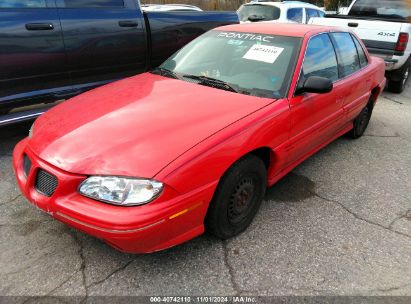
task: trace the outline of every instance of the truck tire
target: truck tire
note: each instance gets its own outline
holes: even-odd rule
[[[388,83],[388,89],[390,92],[397,93],[402,93],[405,88],[407,82],[409,78],[410,72],[410,65],[408,62],[408,64],[401,73],[401,75],[400,80],[389,80]]]
[[[264,197],[266,186],[267,170],[262,160],[254,155],[248,155],[235,163],[224,175],[220,181],[215,192],[207,213],[205,221],[205,225],[208,232],[222,239],[228,239],[242,232],[250,225],[258,210]]]

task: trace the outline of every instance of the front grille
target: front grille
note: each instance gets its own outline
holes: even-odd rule
[[[23,171],[26,177],[28,176],[31,168],[31,161],[27,155],[24,155],[23,162]]]
[[[38,170],[35,182],[35,187],[37,191],[44,195],[49,197],[52,196],[56,189],[57,188],[58,182],[57,178],[53,175],[41,169],[39,170]]]

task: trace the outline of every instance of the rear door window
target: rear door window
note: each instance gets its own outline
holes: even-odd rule
[[[339,33],[330,33],[333,38],[336,46],[338,59],[339,63],[339,70],[341,78],[348,76],[354,73],[361,68],[357,51],[356,47],[352,38],[350,34],[345,32]]]
[[[352,38],[356,46],[358,54],[361,67],[364,67],[368,65],[368,60],[364,50],[362,46],[358,40],[355,36],[352,36]]]
[[[65,7],[68,8],[95,8],[114,7],[123,7],[124,5],[124,1],[122,0],[65,0]]]
[[[308,44],[305,55],[302,73],[304,78],[305,79],[311,76],[315,76],[324,77],[329,79],[334,82],[339,79],[337,60],[334,48],[328,34],[321,34],[311,38]]]
[[[287,14],[287,19],[294,22],[302,23],[303,17],[303,12],[302,8],[290,8],[292,9],[288,9]]]
[[[308,23],[311,18],[315,17],[319,17],[319,14],[317,10],[313,9],[307,9],[306,7],[306,23]]]
[[[45,8],[47,7],[46,0],[0,0],[0,9],[3,8]]]

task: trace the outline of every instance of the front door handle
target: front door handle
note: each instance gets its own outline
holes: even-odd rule
[[[129,20],[121,20],[123,21],[119,21],[118,23],[120,27],[136,27],[138,26],[138,22],[137,21]]]
[[[54,25],[50,23],[29,23],[25,25],[26,29],[30,31],[39,30],[52,30],[54,29]]]

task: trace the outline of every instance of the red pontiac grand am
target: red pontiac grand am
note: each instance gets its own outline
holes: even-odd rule
[[[365,132],[377,99],[385,84],[383,60],[369,55],[361,41],[353,33],[329,27],[289,24],[278,26],[260,23],[220,27],[197,38],[153,71],[113,83],[78,96],[52,109],[37,119],[30,131],[29,137],[21,141],[14,149],[14,168],[19,186],[29,201],[60,221],[101,239],[123,252],[146,253],[164,249],[181,243],[200,235],[206,230],[223,239],[237,235],[249,226],[258,210],[267,187],[272,185],[305,159],[343,134],[348,133],[355,139]]]

